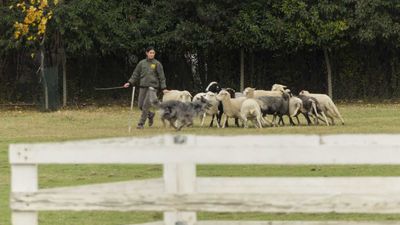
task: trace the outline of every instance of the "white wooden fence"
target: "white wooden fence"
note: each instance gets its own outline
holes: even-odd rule
[[[400,177],[272,177],[246,178],[196,177],[196,164],[319,164],[372,164],[379,165],[400,164],[400,135],[288,135],[212,137],[208,136],[175,136],[168,135],[148,138],[123,138],[57,143],[35,144],[10,144],[9,155],[11,166],[11,193],[12,225],[38,225],[37,211],[63,210],[158,211],[164,212],[164,222],[147,223],[150,225],[174,225],[178,224],[221,225],[364,225],[400,224],[400,222],[368,222],[330,221],[326,222],[284,221],[249,222],[245,221],[197,221],[196,211],[216,212],[319,213],[335,212],[342,213],[400,213]],[[38,190],[37,164],[163,164],[163,178],[146,180],[45,189]]]

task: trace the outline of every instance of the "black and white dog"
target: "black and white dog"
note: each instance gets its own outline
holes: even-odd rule
[[[202,97],[200,100],[192,102],[184,102],[173,100],[166,101],[164,102],[160,102],[157,97],[154,89],[150,88],[151,93],[150,96],[150,100],[153,106],[159,108],[161,120],[162,120],[164,127],[166,126],[165,121],[169,121],[170,125],[179,131],[184,127],[193,125],[193,118],[197,117],[202,114],[211,106],[206,99]]]

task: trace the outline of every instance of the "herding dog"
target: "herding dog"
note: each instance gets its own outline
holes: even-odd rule
[[[199,100],[192,102],[183,102],[175,100],[171,100],[163,102],[160,102],[156,96],[154,89],[150,88],[151,93],[150,98],[151,104],[159,109],[161,119],[165,128],[165,120],[169,121],[170,125],[179,131],[185,126],[189,126],[193,125],[193,118],[197,117],[205,112],[211,106],[205,98],[203,97]]]

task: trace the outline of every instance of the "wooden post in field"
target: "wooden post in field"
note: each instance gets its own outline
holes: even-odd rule
[[[11,193],[22,192],[36,192],[38,189],[38,180],[37,165],[31,164],[26,165],[12,165],[11,170]],[[12,225],[38,225],[38,215],[36,211],[12,211]]]
[[[175,164],[169,163],[163,165],[163,176],[165,184],[165,192],[168,193],[181,194],[194,193],[195,189],[196,169],[196,165],[193,163],[187,163]],[[197,220],[196,212],[164,212],[164,225],[176,225],[176,222],[180,221],[186,223],[186,225],[194,225]],[[177,143],[180,141],[172,138],[169,140],[167,140],[168,144],[176,145],[183,144],[187,144],[188,140],[184,139],[182,143]]]
[[[244,89],[244,48],[241,48],[240,55],[240,91],[241,93]]]
[[[327,69],[327,80],[328,92],[328,96],[333,99],[333,95],[332,78],[332,71],[329,56],[328,50],[325,46],[323,49],[324,55],[325,60]]]

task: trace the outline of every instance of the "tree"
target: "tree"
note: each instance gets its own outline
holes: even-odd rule
[[[53,5],[49,5],[48,0],[31,0],[29,1],[21,1],[15,5],[16,9],[21,12],[23,20],[21,21],[16,21],[14,25],[14,38],[25,44],[29,46],[35,46],[35,44],[39,43],[40,49],[40,69],[44,83],[46,80],[44,75],[45,65],[45,47],[46,33],[48,21],[52,18],[53,14],[52,8],[58,4],[58,0],[53,1]],[[45,82],[44,86],[45,90],[45,109],[48,110],[49,109],[48,96],[47,84]],[[32,58],[34,57],[34,53],[32,53]]]
[[[329,49],[343,47],[346,43],[345,38],[349,27],[349,23],[346,12],[346,5],[344,1],[335,1],[323,0],[313,4],[307,4],[307,2],[300,0],[284,0],[282,3],[281,11],[284,15],[286,27],[286,43],[290,43],[294,48],[318,49],[322,49],[323,51],[327,69],[327,78],[328,94],[331,98],[333,97],[332,76],[332,72],[329,54]]]

